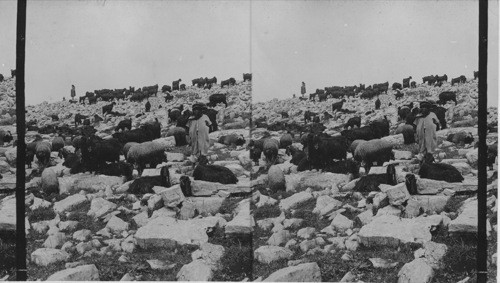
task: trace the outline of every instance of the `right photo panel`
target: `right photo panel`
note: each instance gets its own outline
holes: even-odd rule
[[[496,281],[497,208],[498,2],[489,2],[488,89],[488,164],[478,164],[478,100],[482,99],[478,93],[478,67],[479,10],[477,1],[387,1],[252,1],[251,6],[252,116],[251,139],[248,144],[252,164],[252,214],[255,225],[253,232],[253,279],[261,281],[396,282],[473,282],[477,275],[478,167],[487,166],[488,279]]]

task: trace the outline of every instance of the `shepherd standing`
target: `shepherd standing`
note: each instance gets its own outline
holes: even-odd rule
[[[301,91],[302,96],[304,96],[306,92],[306,87],[304,82],[302,82]]]
[[[421,105],[421,114],[417,116],[414,122],[416,126],[416,133],[419,145],[419,153],[423,155],[427,153],[433,154],[437,146],[437,140],[436,131],[439,121],[437,117],[434,113],[430,111],[430,105],[426,104]]]
[[[211,124],[210,120],[207,115],[201,113],[206,106],[200,103],[197,103],[192,106],[193,115],[188,122],[190,142],[192,150],[192,155],[198,159],[206,157],[208,154],[209,142],[209,128]]]

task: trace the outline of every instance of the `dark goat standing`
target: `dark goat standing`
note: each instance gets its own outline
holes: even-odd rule
[[[357,128],[359,128],[361,127],[361,117],[351,117],[344,126],[344,129],[353,128],[355,127],[353,126],[357,126]]]
[[[225,107],[227,107],[228,106],[226,94],[221,93],[218,93],[210,95],[209,99],[209,103],[206,105],[210,107],[214,107],[219,103],[224,103]]]
[[[311,167],[318,169],[324,169],[333,164],[333,159],[337,159],[342,160],[346,159],[347,155],[347,139],[341,136],[339,137],[333,137],[329,138],[323,137],[318,134],[309,134],[307,137],[307,148],[309,155],[309,160]]]
[[[103,115],[105,115],[110,112],[112,111],[113,107],[116,103],[115,102],[111,102],[113,103],[103,106],[102,109]]]
[[[131,118],[127,119],[126,119],[119,122],[115,129],[115,131],[119,131],[122,130],[122,131],[126,129],[130,131],[132,127],[132,123]]]
[[[343,103],[347,100],[343,99],[340,101],[332,104],[332,112],[339,111],[342,109]]]

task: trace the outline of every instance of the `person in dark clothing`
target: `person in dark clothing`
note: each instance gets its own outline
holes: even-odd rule
[[[147,109],[144,111],[149,112],[151,108],[151,104],[148,99],[145,105],[145,109]]]

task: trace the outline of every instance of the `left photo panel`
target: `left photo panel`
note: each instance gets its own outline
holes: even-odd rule
[[[29,226],[27,233],[27,280],[88,281],[231,281],[252,280],[252,238],[253,224],[250,214],[250,174],[252,165],[247,148],[250,134],[252,77],[250,63],[250,2],[198,1],[28,1],[26,28],[26,215]],[[9,73],[1,87],[2,100],[10,98],[12,80]],[[4,137],[6,167],[9,162],[9,145]],[[13,114],[2,110],[1,123]],[[15,128],[2,127],[6,134],[10,129],[15,140]],[[3,170],[4,181],[10,170]],[[6,63],[2,71],[9,70]]]
[[[15,140],[17,139],[16,124],[16,22],[17,2],[13,1],[0,2],[0,24],[2,27],[0,30],[0,280],[16,280],[16,263],[15,259],[16,249],[16,197],[15,193],[16,183],[16,153]]]

